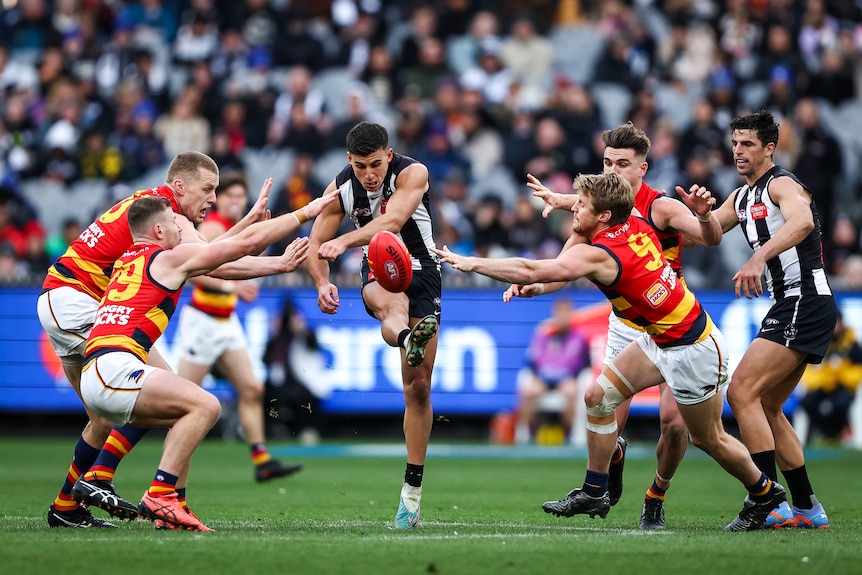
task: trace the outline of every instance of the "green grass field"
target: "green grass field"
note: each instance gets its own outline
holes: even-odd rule
[[[542,513],[541,502],[558,498],[583,481],[583,451],[547,448],[517,449],[435,445],[426,466],[421,526],[412,532],[393,531],[391,524],[397,505],[405,459],[400,445],[298,447],[274,444],[272,450],[285,459],[304,462],[306,468],[296,476],[264,484],[254,483],[245,445],[208,439],[196,453],[188,495],[191,506],[216,533],[156,532],[149,521],[122,522],[117,530],[48,529],[45,517],[70,458],[74,437],[64,440],[0,440],[2,467],[0,517],[0,574],[142,573],[341,574],[563,574],[583,573],[692,574],[838,574],[862,572],[862,503],[859,496],[860,452],[844,450],[810,451],[808,466],[819,496],[826,506],[833,527],[821,532],[791,530],[734,534],[721,529],[740,510],[745,490],[692,446],[668,494],[666,531],[645,533],[636,530],[643,494],[654,474],[653,445],[635,444],[628,453],[623,498],[605,520],[584,516],[562,519]],[[136,502],[152,478],[160,451],[160,441],[147,439],[123,463],[115,481],[120,494]]]

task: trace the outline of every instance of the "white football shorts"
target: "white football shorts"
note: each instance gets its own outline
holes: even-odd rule
[[[81,385],[81,392],[84,403],[93,411],[119,425],[125,425],[134,421],[133,412],[140,391],[149,375],[158,369],[142,362],[135,355],[125,352],[111,352],[98,357],[89,363],[82,372]]]
[[[232,313],[228,319],[216,318],[189,305],[185,305],[180,311],[180,315],[176,341],[180,347],[181,357],[191,363],[210,366],[216,363],[217,359],[226,351],[237,349],[248,349],[247,340],[240,322],[236,313]]]
[[[54,350],[64,365],[81,365],[88,337],[94,323],[99,302],[88,295],[72,287],[65,286],[52,289],[40,295],[37,304],[37,313],[42,326],[45,331]]]
[[[724,338],[718,327],[713,327],[711,333],[703,340],[697,343],[666,348],[660,348],[645,332],[636,342],[661,373],[672,392],[677,403],[685,405],[694,405],[709,399],[727,384],[728,357]]]
[[[608,366],[612,361],[627,345],[643,336],[645,332],[632,327],[623,322],[612,312],[609,314],[607,342],[603,364]]]

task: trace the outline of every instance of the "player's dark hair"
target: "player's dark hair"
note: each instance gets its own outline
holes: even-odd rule
[[[779,124],[775,122],[773,115],[769,112],[765,110],[760,111],[746,116],[738,116],[733,119],[730,124],[730,129],[731,133],[738,130],[749,130],[755,133],[764,146],[770,143],[777,144],[779,135]]]
[[[389,146],[389,139],[387,129],[380,124],[364,121],[354,126],[349,132],[346,138],[347,151],[353,155],[362,156],[368,156],[381,149],[386,150]]]
[[[224,174],[220,177],[219,184],[215,192],[217,197],[218,196],[227,189],[233,186],[238,185],[242,186],[247,193],[247,183],[245,175],[239,171],[232,171]]]
[[[171,201],[163,197],[144,196],[133,201],[128,210],[127,215],[129,226],[133,235],[140,235],[146,233],[149,227],[157,217],[161,217],[166,209],[171,209]]]
[[[635,127],[631,121],[616,128],[604,131],[602,135],[603,141],[606,147],[617,149],[632,149],[638,157],[646,158],[652,143],[644,131]]]

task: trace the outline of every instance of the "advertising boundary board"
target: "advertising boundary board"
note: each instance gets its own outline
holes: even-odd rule
[[[590,337],[592,362],[598,369],[604,354],[609,306],[597,290],[567,290],[544,297],[502,303],[500,289],[445,289],[437,358],[432,383],[432,399],[436,414],[490,415],[515,408],[518,372],[525,366],[525,352],[535,326],[550,315],[551,304],[556,297],[567,297],[576,303],[576,325]],[[249,351],[259,378],[266,374],[261,358],[267,340],[280,313],[282,303],[287,297],[302,311],[321,342],[327,367],[321,375],[330,393],[323,402],[323,409],[329,413],[392,414],[403,412],[399,352],[383,343],[378,322],[366,314],[357,288],[340,289],[341,306],[337,315],[326,315],[317,310],[315,290],[309,288],[263,289],[257,302],[239,305],[237,311],[248,335]],[[0,289],[0,412],[74,412],[83,408],[70,387],[35,315],[39,289]],[[726,337],[732,371],[755,334],[770,304],[767,297],[755,300],[735,299],[733,292],[702,292],[697,295]],[[847,324],[862,334],[862,294],[839,294],[838,299]],[[658,408],[657,387],[637,395],[632,404],[632,415],[655,415]],[[176,320],[156,345],[172,366],[176,364]],[[230,398],[233,392],[227,383],[210,379],[204,385],[222,398]],[[189,300],[186,294],[181,300],[181,306]]]

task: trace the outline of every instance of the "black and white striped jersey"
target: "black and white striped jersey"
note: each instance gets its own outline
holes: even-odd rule
[[[396,183],[399,174],[407,167],[418,162],[412,158],[394,153],[382,186],[373,192],[368,192],[354,174],[352,166],[348,164],[336,177],[335,182],[340,193],[339,198],[342,209],[358,229],[385,212],[388,201],[397,190]],[[432,236],[432,217],[430,207],[430,184],[420,204],[412,215],[404,224],[398,234],[410,253],[413,270],[426,269],[439,269],[438,257],[429,250],[436,247]],[[367,258],[367,245],[362,248]]]
[[[773,299],[778,302],[787,297],[803,295],[831,295],[822,257],[821,224],[813,197],[810,206],[815,226],[802,242],[766,262],[766,277],[767,287]],[[790,177],[802,187],[808,189],[795,175],[779,166],[774,166],[751,186],[745,185],[738,189],[734,204],[741,229],[751,247],[756,251],[776,234],[786,222],[778,206],[769,195],[768,186],[775,177]]]

